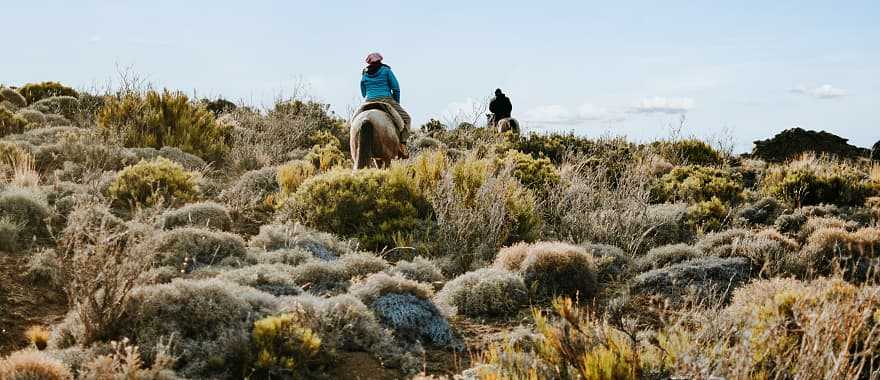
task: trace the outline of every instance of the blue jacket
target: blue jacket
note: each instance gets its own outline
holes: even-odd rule
[[[362,96],[369,100],[386,97],[392,97],[395,101],[400,102],[400,88],[397,80],[390,67],[386,65],[382,65],[375,72],[370,72],[368,68],[363,70],[362,78],[360,83]]]

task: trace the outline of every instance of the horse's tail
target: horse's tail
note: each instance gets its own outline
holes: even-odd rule
[[[372,142],[373,128],[372,123],[368,120],[364,120],[359,129],[358,134],[358,151],[356,168],[361,169],[369,166],[373,157],[372,150]]]
[[[511,125],[511,130],[512,130],[514,134],[520,134],[520,126],[518,120],[517,120],[513,118],[508,118],[509,122]]]

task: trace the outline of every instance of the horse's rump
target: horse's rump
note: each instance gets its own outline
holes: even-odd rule
[[[353,115],[353,120],[360,114],[372,110],[377,110],[386,113],[394,123],[395,131],[399,139],[401,135],[400,131],[404,130],[406,126],[403,119],[394,107],[387,103],[379,101],[369,101],[360,105]]]

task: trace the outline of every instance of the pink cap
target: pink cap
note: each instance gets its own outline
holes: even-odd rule
[[[366,58],[366,63],[370,65],[379,63],[383,60],[383,56],[379,53],[378,52],[374,52],[369,54]]]

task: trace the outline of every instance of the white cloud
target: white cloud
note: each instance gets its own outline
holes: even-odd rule
[[[591,104],[585,104],[573,110],[561,105],[546,105],[533,108],[523,113],[522,119],[525,121],[535,123],[561,125],[574,125],[583,123],[587,121],[608,120],[617,120],[620,118],[605,108],[597,107]]]
[[[694,100],[690,98],[676,98],[655,97],[651,98],[645,98],[641,100],[641,102],[630,110],[631,113],[653,114],[654,113],[677,114],[683,114],[694,108]]]
[[[817,87],[811,88],[804,85],[800,85],[790,90],[793,93],[812,96],[818,99],[830,99],[842,97],[848,95],[847,91],[833,86],[829,84],[825,84]]]

